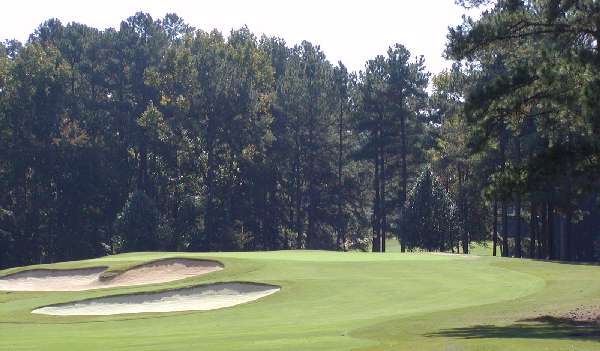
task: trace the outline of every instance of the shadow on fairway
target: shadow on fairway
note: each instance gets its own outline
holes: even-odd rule
[[[480,325],[469,327],[447,329],[434,333],[426,334],[427,337],[445,337],[469,339],[506,338],[535,339],[564,339],[595,340],[600,341],[600,325],[595,321],[575,321],[568,319],[549,316],[537,317],[539,318],[521,320],[514,324],[506,326]]]

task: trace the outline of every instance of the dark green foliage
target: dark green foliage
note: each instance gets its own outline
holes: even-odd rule
[[[403,217],[404,233],[402,237],[402,243],[408,250],[421,249],[429,251],[446,251],[457,247],[459,228],[456,207],[447,192],[433,174],[430,169],[426,168],[417,179],[415,184],[408,197]]]
[[[355,154],[356,159],[372,161],[373,174],[373,191],[372,228],[373,236],[372,249],[377,252],[385,250],[385,239],[388,233],[401,233],[403,229],[401,223],[402,209],[406,200],[407,190],[420,166],[426,161],[423,153],[425,146],[427,121],[424,117],[427,96],[425,89],[428,83],[429,74],[425,72],[425,63],[422,57],[412,62],[410,53],[403,45],[397,44],[388,50],[387,57],[379,56],[367,62],[364,73],[361,70],[357,85],[357,92],[355,118],[356,128],[359,134],[360,148]]]
[[[462,251],[468,253],[470,241],[486,242],[489,238],[490,228],[490,215],[481,191],[486,186],[490,172],[490,163],[486,153],[474,153],[469,145],[471,136],[474,132],[473,126],[466,120],[464,101],[465,94],[469,91],[472,83],[472,69],[456,64],[451,69],[440,73],[433,80],[434,91],[430,99],[431,119],[435,127],[431,129],[434,142],[430,152],[432,164],[445,188],[452,196],[456,204],[456,210],[460,228],[459,234]]]
[[[306,41],[290,47],[280,38],[257,37],[246,27],[227,34],[195,30],[173,13],[159,20],[140,12],[122,22],[117,29],[98,30],[75,22],[64,25],[54,18],[41,24],[24,44],[8,40],[0,48],[0,266],[94,257],[118,250],[272,250],[296,248],[385,251],[385,238],[393,233],[403,241],[401,249],[458,250],[467,251],[471,241],[485,241],[491,236],[503,244],[502,254],[591,260],[596,236],[590,229],[596,214],[586,201],[598,192],[600,153],[598,22],[599,4],[588,1],[462,1],[465,6],[491,6],[478,20],[466,19],[464,24],[450,31],[447,56],[465,63],[435,77],[431,96],[426,91],[429,78],[423,57],[415,58],[399,43],[367,63],[363,71],[350,74],[341,62],[333,66],[318,46]],[[438,177],[431,179],[431,198],[418,195],[408,208],[436,211],[435,223],[428,214],[405,222],[407,192],[426,163]],[[522,221],[528,219],[535,237],[528,237],[521,224],[515,233],[508,233],[509,212]],[[568,233],[584,231],[578,240]]]
[[[226,37],[218,32],[195,31],[173,13],[160,20],[139,12],[121,23],[118,29],[99,30],[75,23],[64,25],[55,19],[44,22],[24,45],[11,40],[0,47],[0,212],[8,214],[0,222],[2,266],[92,257],[112,252],[113,242],[122,250],[270,250],[302,247],[336,249],[364,246],[368,223],[368,187],[364,177],[369,167],[350,158],[357,147],[356,141],[343,137],[350,132],[349,113],[351,84],[346,71],[336,71],[319,47],[307,42],[290,48],[281,39],[264,37],[259,40],[245,27],[232,32]]]
[[[160,248],[159,236],[159,213],[154,201],[150,198],[142,191],[139,190],[131,193],[122,210],[117,216],[114,226],[118,244],[115,252],[148,251],[156,250]]]
[[[600,5],[594,1],[459,1],[466,6],[489,6],[478,20],[466,19],[462,25],[450,30],[447,54],[451,58],[472,63],[475,68],[468,73],[471,82],[464,93],[464,120],[468,127],[470,155],[479,155],[485,167],[490,182],[483,187],[489,204],[500,209],[500,215],[492,213],[502,240],[502,255],[524,256],[524,245],[528,245],[527,254],[532,257],[574,260],[588,260],[592,257],[585,248],[594,246],[598,235],[586,223],[593,222],[595,214],[585,205],[590,195],[598,193],[600,178],[600,157],[598,119],[599,106],[597,77],[600,70],[600,57],[598,53]],[[529,237],[525,240],[522,222],[527,212]],[[517,223],[512,233],[507,230],[509,219]],[[514,208],[514,217],[507,215]]]
[[[177,215],[173,220],[171,241],[169,250],[178,251],[183,251],[187,249],[191,246],[195,246],[195,241],[200,240],[202,234],[201,211],[202,205],[198,199],[187,195],[181,202],[177,210]]]
[[[19,262],[18,256],[17,258],[14,249],[14,239],[17,231],[15,219],[12,213],[9,212],[0,208],[0,247],[2,251],[2,255],[0,255],[0,267],[8,267],[15,264]]]

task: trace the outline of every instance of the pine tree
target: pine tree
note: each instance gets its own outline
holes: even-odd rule
[[[415,184],[409,195],[405,208],[403,224],[405,234],[402,240],[410,249],[423,249],[429,251],[445,251],[453,248],[458,239],[458,221],[455,206],[448,193],[433,174],[430,169],[426,168],[417,179]]]

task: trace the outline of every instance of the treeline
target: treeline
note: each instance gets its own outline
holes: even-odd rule
[[[497,246],[503,256],[589,261],[599,258],[600,213],[598,209],[600,202],[600,53],[597,48],[600,37],[600,3],[591,0],[569,1],[539,0],[459,0],[464,6],[487,8],[478,20],[467,18],[462,25],[449,30],[447,55],[458,62],[453,69],[436,78],[434,99],[442,116],[441,154],[437,158],[444,168],[450,163],[454,169],[458,186],[474,182],[483,190],[490,203],[492,222],[493,254],[497,255]]]
[[[349,73],[343,64],[331,65],[319,47],[307,42],[291,47],[279,38],[257,38],[245,27],[226,36],[216,31],[206,32],[192,28],[175,15],[156,20],[141,12],[123,22],[118,29],[98,30],[75,22],[65,26],[55,19],[43,23],[24,44],[8,40],[0,49],[0,266],[85,258],[110,253],[138,250],[269,250],[290,248],[384,250],[384,238],[400,232],[400,211],[413,178],[426,160],[425,150],[430,141],[426,88],[429,80],[422,58],[416,59],[401,45],[392,46],[387,54],[371,59],[360,74]]]
[[[306,41],[292,47],[277,37],[256,37],[245,27],[225,35],[194,29],[173,13],[159,20],[140,12],[113,29],[100,30],[76,23],[64,25],[53,19],[42,24],[24,44],[9,40],[0,47],[0,266],[78,259],[128,251],[154,250],[187,251],[309,249],[385,251],[386,238],[398,238],[402,250],[468,252],[471,241],[492,241],[495,254],[568,260],[595,260],[600,255],[598,195],[600,166],[600,57],[597,46],[599,5],[592,1],[464,1],[464,6],[489,6],[478,21],[469,19],[449,32],[447,56],[456,61],[454,67],[431,78],[423,57],[415,57],[398,43],[354,73],[329,62],[319,47]]]

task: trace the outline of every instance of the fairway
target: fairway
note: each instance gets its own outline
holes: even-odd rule
[[[543,316],[558,316],[581,306],[592,307],[600,305],[600,267],[485,257],[444,256],[431,254],[373,253],[339,253],[315,251],[246,253],[132,253],[91,260],[47,265],[38,268],[77,268],[101,266],[117,271],[149,261],[172,257],[217,260],[225,265],[223,270],[183,280],[163,284],[74,292],[0,292],[0,350],[190,350],[498,350],[600,350],[597,327],[585,324],[571,324]],[[31,310],[49,305],[111,295],[167,290],[219,282],[250,282],[280,286],[281,290],[277,293],[249,303],[213,311],[129,314],[109,316],[53,316],[32,314]],[[14,269],[2,271],[2,275],[18,271]]]

